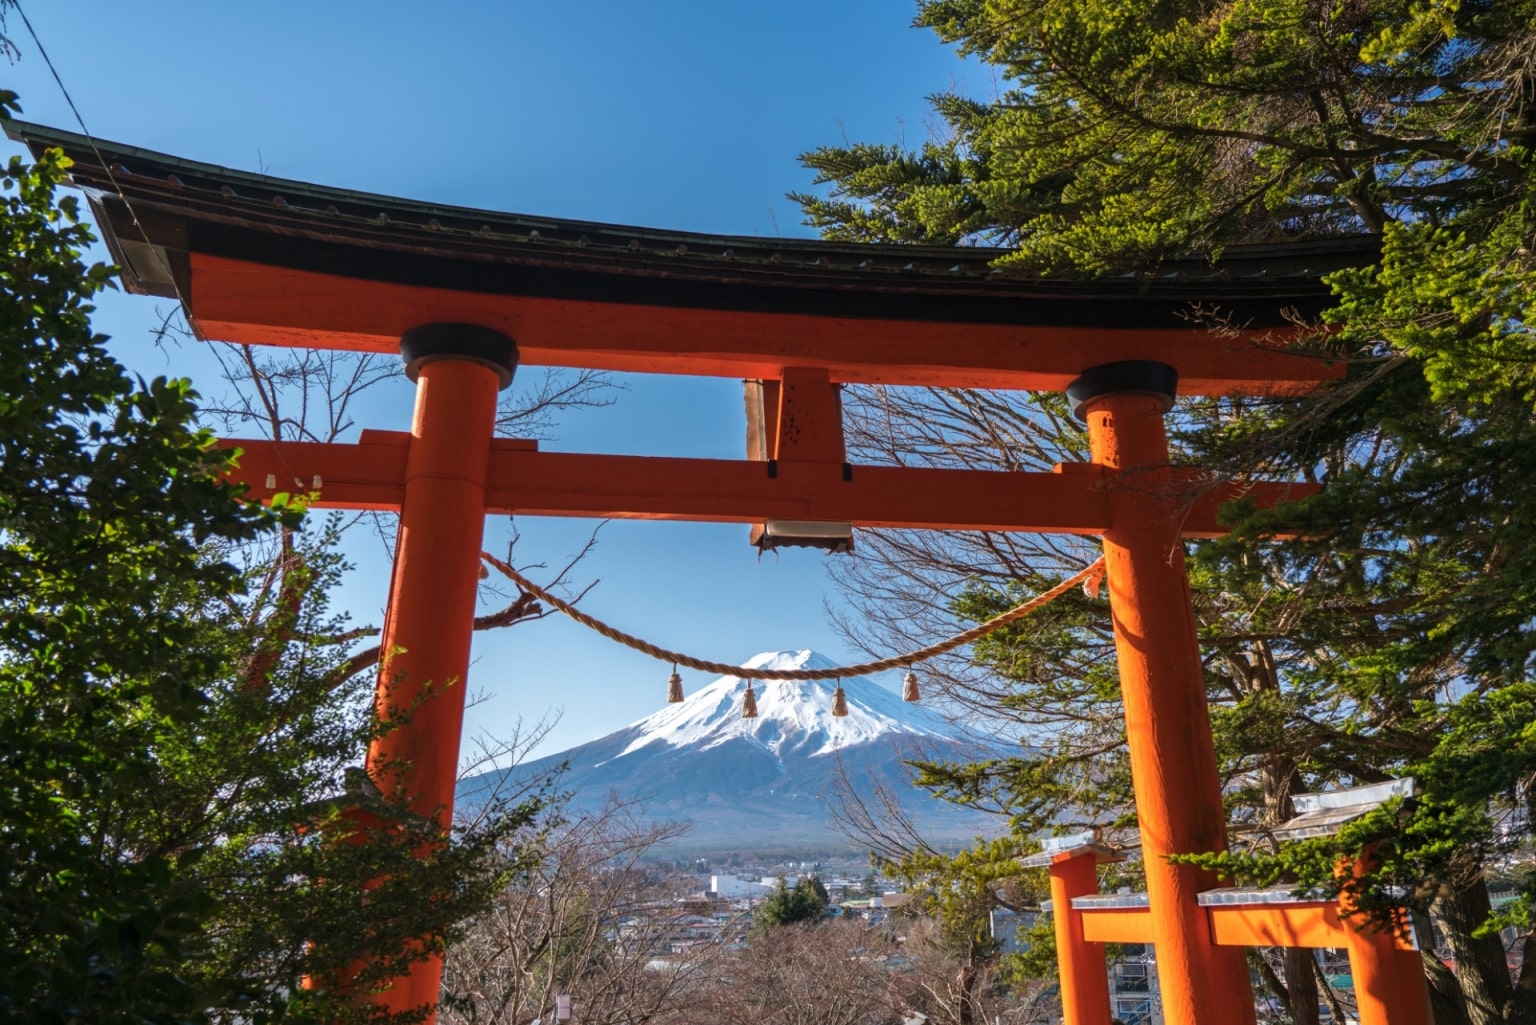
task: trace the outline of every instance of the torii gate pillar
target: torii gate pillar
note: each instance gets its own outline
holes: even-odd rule
[[[375,697],[376,716],[384,731],[369,748],[366,771],[386,798],[448,828],[451,821],[485,517],[486,476],[499,391],[510,384],[517,362],[516,344],[497,331],[465,324],[429,324],[407,331],[400,342],[406,370],[417,389],[389,601],[383,628],[383,656]],[[415,962],[408,975],[395,980],[378,1000],[394,1013],[431,1006],[434,1021],[441,976],[441,957],[434,956]]]
[[[1170,474],[1164,415],[1172,404],[1178,375],[1172,366],[1150,361],[1123,361],[1090,368],[1067,389],[1079,417],[1087,423],[1092,460],[1110,472],[1109,526],[1102,535],[1107,579],[1165,1020],[1183,1025],[1252,1025],[1256,1013],[1243,950],[1215,945],[1197,894],[1217,884],[1212,873],[1167,862],[1168,855],[1226,851],[1225,814],[1211,733],[1202,668],[1186,574],[1178,501]]]

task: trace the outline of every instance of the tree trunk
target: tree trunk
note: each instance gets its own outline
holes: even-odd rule
[[[1328,1004],[1332,1021],[1338,1023],[1346,1021],[1346,1016],[1337,994],[1330,983],[1324,978],[1322,964],[1314,960],[1312,964],[1315,981],[1320,984],[1319,991]]]
[[[1319,1025],[1319,996],[1313,963],[1315,955],[1311,948],[1284,948],[1284,967],[1283,965],[1287,1001],[1293,1025]]]
[[[1456,977],[1432,952],[1420,951],[1429,986],[1429,992],[1435,1025],[1471,1025],[1466,1009],[1466,1002]]]
[[[976,1017],[972,996],[977,976],[977,969],[970,963],[963,963],[957,973],[956,987],[959,995],[956,1012],[956,1025],[974,1025]]]
[[[1510,1025],[1536,1025],[1536,930],[1526,934],[1522,942],[1522,965],[1518,983],[1516,987],[1514,1012],[1510,1017]]]
[[[1283,948],[1284,998],[1294,1025],[1319,1025],[1319,993],[1315,956],[1312,950],[1304,948]],[[1259,776],[1263,795],[1262,821],[1269,826],[1277,825],[1295,814],[1290,795],[1300,791],[1304,784],[1294,758],[1287,752],[1278,752],[1262,758]],[[1247,655],[1229,659],[1229,665],[1242,679],[1245,692],[1280,691],[1280,679],[1273,652],[1266,641],[1251,643]]]
[[[1514,1008],[1514,990],[1502,943],[1496,934],[1474,939],[1473,932],[1489,918],[1491,909],[1485,881],[1479,873],[1468,885],[1447,884],[1430,909],[1452,950],[1455,961],[1453,970],[1464,998],[1467,1018],[1471,1025],[1506,1025]]]

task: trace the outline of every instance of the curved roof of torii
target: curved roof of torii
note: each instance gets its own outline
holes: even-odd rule
[[[992,265],[1004,250],[860,244],[678,232],[443,206],[236,171],[14,120],[6,131],[35,152],[58,145],[73,159],[72,179],[84,190],[129,291],[179,298],[201,338],[393,352],[404,329],[429,321],[467,321],[501,329],[518,341],[523,363],[739,377],[777,377],[785,366],[825,366],[836,381],[1059,390],[1088,367],[1121,359],[1158,359],[1176,366],[1185,393],[1293,391],[1339,374],[1339,368],[1278,350],[1296,321],[1330,306],[1324,272],[1375,260],[1378,242],[1368,236],[1229,248],[1219,260],[1168,260],[1151,269],[1112,277],[1031,277],[1001,272]],[[1211,330],[1214,321],[1238,330]]]

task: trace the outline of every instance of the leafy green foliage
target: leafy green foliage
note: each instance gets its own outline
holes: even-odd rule
[[[1121,821],[1131,808],[1128,760],[1123,756],[1123,729],[1118,716],[1119,689],[1110,647],[1110,624],[1104,604],[1073,591],[1033,614],[976,642],[973,656],[1018,686],[998,698],[999,705],[1041,724],[1040,737],[1030,737],[1019,755],[966,765],[919,762],[916,782],[948,800],[975,805],[1008,815],[1015,834],[1028,837],[1052,829]],[[986,621],[1060,581],[1043,574],[1033,574],[1000,588],[973,585],[955,602],[954,611],[967,620]]]
[[[801,197],[809,222],[838,237],[890,241],[1006,242],[1017,250],[999,263],[1017,273],[1097,275],[1230,246],[1362,232],[1380,236],[1380,259],[1330,278],[1338,303],[1308,347],[1345,365],[1345,379],[1304,399],[1189,399],[1176,413],[1177,455],[1234,474],[1291,475],[1326,485],[1319,495],[1270,514],[1237,513],[1233,538],[1191,546],[1191,584],[1230,816],[1255,829],[1253,846],[1199,860],[1245,879],[1336,889],[1337,862],[1371,848],[1380,861],[1356,895],[1374,913],[1408,901],[1431,913],[1455,953],[1457,985],[1441,995],[1522,1022],[1536,1013],[1529,973],[1516,991],[1489,925],[1517,924],[1536,939],[1524,897],[1489,919],[1484,876],[1489,866],[1530,849],[1531,739],[1524,727],[1536,653],[1532,410],[1536,405],[1536,351],[1526,307],[1533,286],[1532,141],[1536,136],[1528,84],[1536,70],[1536,3],[1481,0],[1234,0],[1130,5],[1096,0],[924,0],[916,21],[1002,72],[1005,89],[990,103],[935,97],[942,129],[918,151],[865,145],[804,155],[828,196]],[[944,796],[1006,811],[1021,831],[1043,827],[1052,808],[1076,807],[1106,826],[1127,793],[1109,676],[1096,663],[1102,623],[1084,608],[999,636],[975,655],[1007,682],[1010,717],[1042,716],[1019,757],[975,766],[923,766],[920,781]],[[1413,775],[1420,794],[1365,818],[1333,838],[1269,849],[1262,831],[1291,815],[1290,794]],[[994,564],[982,564],[956,611],[974,620],[1007,605]],[[1012,438],[1018,413],[975,405],[967,438]],[[1281,546],[1258,540],[1282,526],[1301,536]],[[1059,431],[1064,452],[1078,439]]]
[[[781,876],[774,891],[768,894],[757,913],[759,922],[766,926],[777,926],[818,922],[824,917],[829,903],[827,892],[817,877],[808,877],[801,879],[791,888]]]
[[[233,1018],[254,1023],[369,1017],[336,987],[304,989],[305,977],[367,990],[411,960],[440,949],[501,884],[507,864],[491,856],[532,826],[543,799],[501,809],[480,828],[449,833],[341,788],[346,766],[358,764],[374,732],[366,696],[341,673],[343,625],[326,608],[325,592],[339,570],[326,529],[300,531],[300,510],[246,504],[220,476],[230,458],[196,422],[195,396],[185,380],[132,380],[90,327],[91,297],[112,283],[112,270],[80,260],[89,239],[73,197],[54,199],[67,165],[52,151],[31,166],[14,158],[1,175],[0,231],[8,242],[0,268],[0,751],[0,950],[0,1022],[187,1023]]]
[[[950,952],[973,964],[990,959],[1000,948],[1000,939],[990,935],[990,912],[1001,903],[999,890],[1006,890],[1016,904],[1028,896],[1037,901],[1048,894],[1048,886],[1040,869],[1022,873],[1016,863],[1020,845],[1010,839],[979,843],[954,855],[922,850],[912,851],[898,861],[888,861],[881,866],[887,875],[897,879],[916,896],[916,909],[940,922],[942,942]]]
[[[1383,228],[1389,220],[1420,218],[1441,224],[1483,204],[1519,202],[1525,181],[1523,123],[1500,120],[1519,105],[1521,43],[1532,15],[1529,2],[1432,4],[1387,0],[1342,5],[1311,0],[1239,0],[1215,5],[1173,0],[1138,6],[1090,0],[924,0],[915,22],[1002,71],[1006,89],[989,104],[945,94],[932,99],[942,130],[917,151],[865,144],[818,150],[801,157],[831,196],[798,196],[811,223],[830,237],[893,241],[1005,242],[1019,250],[1003,261],[1027,270],[1100,271],[1236,242]]]

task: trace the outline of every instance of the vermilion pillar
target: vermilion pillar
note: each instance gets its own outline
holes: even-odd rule
[[[1390,927],[1380,928],[1363,915],[1353,914],[1358,904],[1355,894],[1347,887],[1340,893],[1339,904],[1346,921],[1345,930],[1355,997],[1360,1025],[1433,1025],[1433,1015],[1420,954],[1416,951],[1400,949],[1394,941],[1394,930],[1406,928],[1406,922],[1396,922]],[[1376,859],[1374,852],[1367,848],[1359,860],[1341,866],[1341,874],[1358,880],[1372,868]]]
[[[1242,949],[1216,946],[1196,894],[1216,884],[1212,873],[1167,862],[1168,855],[1226,850],[1225,818],[1180,533],[1178,496],[1170,494],[1164,414],[1171,406],[1177,380],[1175,369],[1155,362],[1125,360],[1086,371],[1068,390],[1088,428],[1092,460],[1110,470],[1110,526],[1104,535],[1104,551],[1127,732],[1165,1021],[1186,1025],[1252,1025],[1256,1013]]]
[[[470,325],[432,323],[405,333],[401,345],[408,376],[417,383],[417,394],[383,642],[383,658],[376,693],[376,713],[382,723],[401,722],[372,743],[366,764],[369,776],[387,798],[448,827],[451,819],[482,546],[486,474],[499,390],[510,384],[517,357],[515,344],[498,332]],[[435,957],[417,963],[409,975],[398,979],[380,999],[393,1012],[437,1004],[442,963]]]
[[[1092,850],[1059,853],[1050,863],[1049,874],[1064,1025],[1110,1025],[1111,1017],[1106,960],[1103,945],[1084,941],[1080,912],[1075,912],[1071,905],[1071,898],[1098,893],[1097,852]]]

